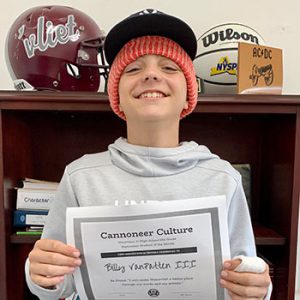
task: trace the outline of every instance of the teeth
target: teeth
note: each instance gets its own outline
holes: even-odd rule
[[[164,97],[164,94],[160,92],[147,92],[142,94],[138,97],[141,98],[160,98]]]

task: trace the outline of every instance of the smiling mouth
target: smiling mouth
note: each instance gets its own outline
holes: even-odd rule
[[[167,95],[163,94],[165,93],[159,92],[145,92],[141,94],[136,98],[141,99],[158,99],[166,97]]]

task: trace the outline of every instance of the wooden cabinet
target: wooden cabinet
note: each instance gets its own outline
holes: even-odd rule
[[[211,151],[232,163],[250,163],[252,172],[251,197],[251,214],[255,232],[258,251],[272,263],[272,273],[274,277],[274,299],[294,299],[296,255],[300,182],[300,96],[207,95],[199,97],[199,102],[193,114],[181,121],[181,140],[194,140],[209,147]],[[35,237],[21,237],[14,235],[12,224],[12,213],[15,207],[16,194],[14,187],[20,178],[27,177],[59,181],[66,164],[86,153],[104,151],[110,143],[120,136],[126,136],[125,122],[116,117],[110,110],[106,94],[93,93],[45,92],[27,92],[1,91],[0,96],[0,161],[0,299],[35,299],[28,293],[24,280],[24,261],[34,242]]]

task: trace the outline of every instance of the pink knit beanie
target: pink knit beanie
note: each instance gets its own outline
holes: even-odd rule
[[[125,119],[124,113],[119,110],[119,81],[123,71],[127,65],[131,63],[141,56],[151,54],[164,56],[174,61],[181,69],[185,76],[187,84],[187,92],[188,108],[183,110],[181,114],[181,118],[187,115],[195,108],[197,101],[197,92],[198,92],[194,67],[192,61],[195,57],[197,52],[197,39],[191,27],[181,19],[176,17],[154,9],[144,9],[133,14],[118,23],[110,30],[105,39],[104,46],[104,50],[106,59],[111,68],[108,83],[108,93],[111,106],[114,112],[123,119]]]
[[[181,119],[192,112],[196,105],[197,101],[198,89],[194,67],[191,58],[181,46],[172,40],[168,38],[160,36],[143,36],[141,37],[135,38],[126,43],[114,59],[110,69],[108,84],[108,92],[110,104],[113,111],[120,117],[125,120],[127,120],[123,112],[119,108],[119,83],[122,73],[126,66],[133,62],[138,58],[144,55],[150,54],[155,55],[160,55],[168,58],[175,62],[181,69],[186,78],[187,86],[187,92],[188,108],[183,110],[181,114]]]

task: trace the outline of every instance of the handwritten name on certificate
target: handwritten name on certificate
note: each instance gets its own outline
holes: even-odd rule
[[[227,222],[227,212],[225,196],[219,196],[180,200],[157,202],[130,205],[71,208],[67,208],[67,242],[80,249],[82,260],[82,265],[74,271],[74,277],[77,290],[81,300],[137,299],[142,300],[156,299],[173,300],[181,299],[198,300],[222,300],[228,299],[227,293],[219,284],[220,275],[223,261],[230,258],[230,253]]]

